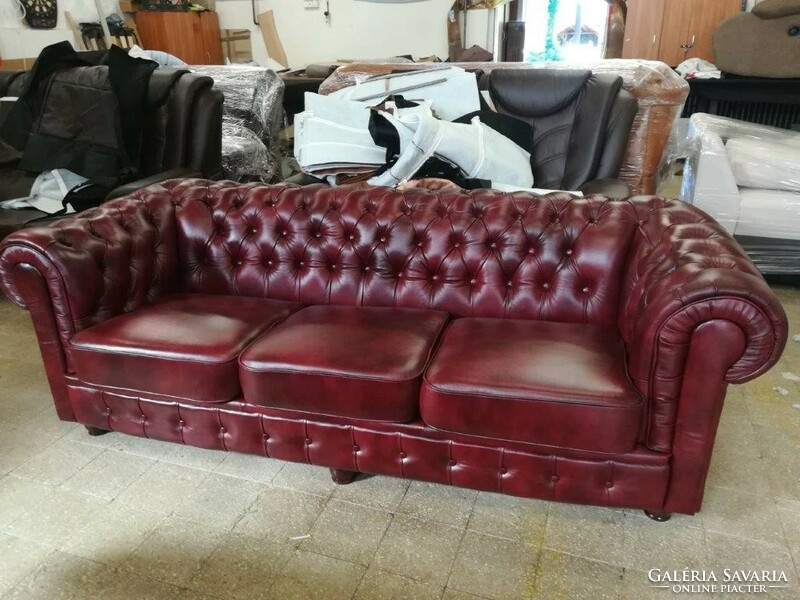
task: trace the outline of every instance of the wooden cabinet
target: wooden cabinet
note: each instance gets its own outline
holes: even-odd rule
[[[715,29],[726,17],[741,11],[742,0],[627,0],[628,11],[623,54],[623,58],[638,58],[662,61],[673,67],[690,58],[700,58],[714,62],[712,38]]]
[[[176,56],[189,64],[223,64],[219,25],[217,13],[212,11],[201,12],[183,11],[138,11],[136,15],[136,25],[144,48],[151,50],[160,50]]]
[[[622,58],[637,58],[649,60],[659,60],[659,51],[662,32],[663,19],[666,0],[633,1],[628,0],[628,4]]]

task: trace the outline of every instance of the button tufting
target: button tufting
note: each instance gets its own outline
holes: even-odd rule
[[[606,488],[612,488],[614,484],[610,481],[607,481],[605,485]]]
[[[408,455],[404,452],[400,452],[398,456],[399,456],[400,459],[405,459],[407,456]]]
[[[433,275],[432,278],[433,281],[438,281],[439,278],[438,275]]]
[[[352,239],[353,241],[355,236],[352,234],[351,233],[348,237],[348,239],[352,241]]]
[[[509,281],[506,283],[507,287],[511,287],[513,286],[513,282],[511,281]]]
[[[223,426],[222,425],[219,429],[219,433],[222,434],[223,434],[227,433],[227,429]]]
[[[504,475],[508,473],[508,469],[504,467],[502,467],[499,469],[499,473],[502,475]]]
[[[535,253],[535,249],[532,247],[530,248],[529,248],[527,252],[532,255],[533,254]]]
[[[358,452],[360,451],[360,447],[358,445],[354,445],[353,448],[354,452]]]
[[[584,287],[583,289],[582,287],[582,292],[585,293],[589,293],[589,291],[590,291],[588,287]]]
[[[490,245],[491,248],[495,248],[497,247],[497,243],[495,242],[491,242]]]
[[[552,477],[551,475],[551,481],[555,483],[556,482],[560,479],[559,478],[557,475],[553,475]]]
[[[270,438],[270,436],[266,433],[262,435],[262,436],[263,441],[267,442]]]
[[[180,427],[184,427],[185,425],[185,421],[182,419],[181,418],[178,422],[178,424]]]
[[[475,280],[474,278],[470,280],[470,284],[476,284],[476,278]]]
[[[566,249],[566,255],[568,255],[568,256],[573,254],[573,250],[572,249],[568,249],[567,251]]]
[[[386,242],[386,237],[380,237],[380,242]]]
[[[545,289],[549,289],[550,288],[550,284],[549,283],[545,283],[541,286]]]
[[[448,465],[452,467],[457,465],[457,461],[455,460],[450,460]]]
[[[312,440],[310,438],[306,438],[304,441],[305,445],[307,445],[307,446],[312,444]]]

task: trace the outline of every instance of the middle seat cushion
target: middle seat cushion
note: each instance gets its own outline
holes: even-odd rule
[[[423,309],[351,306],[311,306],[298,311],[278,327],[262,335],[240,357],[241,384],[246,402],[255,405],[350,418],[390,422],[408,422],[418,415],[418,397],[422,375],[448,317],[447,313]]]
[[[79,332],[70,341],[77,376],[83,381],[93,385],[119,387],[134,391],[214,403],[231,401],[241,395],[238,373],[238,357],[253,339],[300,308],[301,304],[260,298],[219,295],[189,294],[174,294]]]

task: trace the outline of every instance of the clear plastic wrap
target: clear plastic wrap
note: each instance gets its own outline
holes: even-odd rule
[[[707,114],[698,113],[691,117],[688,132],[689,146],[680,198],[705,211],[737,238],[763,273],[776,274],[800,274],[800,133]]]
[[[639,109],[634,121],[620,172],[620,178],[630,186],[634,194],[655,194],[662,156],[667,145],[674,121],[678,118],[690,89],[685,80],[663,63],[655,61],[612,59],[600,61],[581,63],[451,63],[468,70],[480,70],[486,72],[499,68],[589,69],[598,74],[610,74],[622,76],[624,88],[639,101]],[[387,64],[354,63],[338,68],[320,87],[319,94],[329,94],[337,90],[360,83],[371,77],[379,76],[396,71],[433,68],[437,63]]]
[[[192,71],[213,78],[217,89],[223,92],[225,98],[223,108],[222,164],[225,177],[236,181],[256,181],[273,182],[280,178],[281,162],[278,135],[285,122],[283,103],[284,83],[275,71],[263,67],[231,65],[227,66],[191,66]]]

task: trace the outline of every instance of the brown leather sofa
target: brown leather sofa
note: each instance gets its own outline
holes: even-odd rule
[[[549,500],[646,509],[656,519],[699,510],[726,387],[758,377],[778,361],[788,334],[783,308],[753,264],[723,228],[691,205],[652,196],[613,202],[601,196],[501,194],[487,190],[442,192],[288,186],[183,180],[150,187],[49,226],[19,231],[0,243],[0,279],[8,297],[31,312],[59,418],[83,423],[93,435],[113,431],[207,448],[259,455],[329,467],[338,483],[349,482],[357,472],[376,473]]]
[[[144,115],[143,137],[137,166],[142,179],[127,183],[113,190],[108,198],[123,196],[141,187],[178,177],[203,177],[214,179],[222,177],[222,93],[215,89],[211,78],[195,75],[186,70],[162,68],[154,72],[150,80],[148,99],[150,108]],[[20,170],[15,163],[0,165],[0,201],[27,196],[37,175]],[[34,219],[45,217],[45,213],[33,210],[0,210],[0,239]],[[0,96],[19,96],[26,77],[23,71],[0,71]]]

